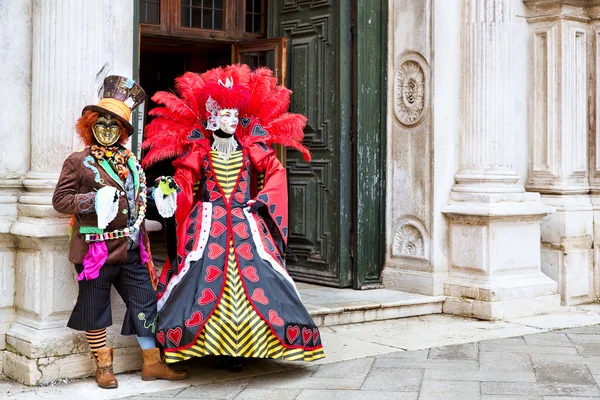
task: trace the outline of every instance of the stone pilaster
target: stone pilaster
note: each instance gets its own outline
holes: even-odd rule
[[[558,305],[557,284],[540,271],[540,221],[551,209],[539,202],[539,194],[525,193],[514,165],[515,140],[517,133],[511,122],[514,104],[512,74],[519,73],[512,68],[512,46],[514,13],[512,0],[462,0],[461,40],[462,44],[460,152],[460,165],[455,178],[456,183],[450,195],[450,203],[443,209],[450,223],[450,276],[445,286],[445,293],[449,297],[444,307],[444,312],[473,316],[484,319],[504,319],[546,312]]]
[[[2,24],[3,28],[0,32],[0,40],[5,48],[0,53],[0,63],[2,70],[0,81],[4,98],[11,100],[4,101],[0,113],[3,122],[0,126],[0,145],[3,155],[0,159],[0,374],[3,368],[3,357],[6,341],[6,333],[14,319],[14,311],[16,240],[9,232],[12,224],[17,218],[17,200],[23,188],[22,183],[23,177],[28,170],[30,162],[29,139],[31,116],[31,97],[30,93],[31,77],[31,49],[32,31],[31,20],[32,0],[7,3],[2,6]]]
[[[444,234],[434,229],[435,215],[439,215],[439,204],[435,204],[434,191],[438,188],[433,181],[433,116],[431,111],[432,97],[432,74],[430,65],[434,52],[432,45],[432,19],[433,1],[389,0],[388,39],[388,124],[388,154],[387,187],[388,193],[386,262],[383,274],[383,283],[389,288],[435,296],[443,295],[443,285],[448,272],[444,264],[433,262],[435,247],[442,245]]]
[[[83,335],[65,327],[77,294],[77,283],[73,266],[68,260],[68,232],[69,217],[56,213],[51,206],[51,197],[64,159],[79,146],[73,127],[84,106],[97,102],[97,92],[106,73],[132,75],[133,3],[104,0],[89,2],[66,0],[59,2],[48,0],[35,0],[30,11],[32,17],[31,80],[31,103],[30,168],[23,180],[24,192],[20,194],[18,202],[18,219],[10,226],[10,232],[16,239],[14,301],[17,309],[15,321],[8,330],[4,374],[25,384],[36,384],[66,377],[88,376],[94,370]],[[113,310],[114,324],[109,331],[111,344],[117,348],[115,364],[118,370],[130,370],[139,367],[139,352],[135,338],[121,338],[117,334],[123,313],[122,303]]]
[[[541,201],[555,208],[557,212],[546,217],[542,224],[542,270],[558,282],[562,303],[568,305],[590,302],[595,299],[594,282],[594,260],[592,246],[594,239],[594,209],[590,195],[590,181],[595,182],[595,173],[589,174],[589,151],[588,140],[590,116],[589,99],[590,91],[589,76],[592,71],[589,54],[590,47],[589,8],[590,2],[575,3],[559,1],[548,2],[528,1],[529,44],[530,54],[529,70],[530,82],[530,157],[527,190],[542,193]]]

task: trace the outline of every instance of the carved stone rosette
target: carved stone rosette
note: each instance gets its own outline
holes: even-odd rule
[[[430,91],[429,87],[430,77],[430,72],[429,67],[425,59],[419,54],[415,52],[407,52],[398,59],[393,81],[394,98],[394,115],[404,128],[412,128],[421,124],[429,109],[429,103]]]

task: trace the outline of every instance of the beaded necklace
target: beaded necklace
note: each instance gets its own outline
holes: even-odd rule
[[[138,211],[138,216],[133,226],[122,229],[115,230],[111,232],[94,233],[86,234],[85,239],[86,242],[96,242],[122,238],[123,237],[129,237],[130,234],[140,229],[145,217],[145,213],[147,209],[146,181],[146,177],[145,173],[141,167],[139,161],[135,158],[135,166],[139,175],[139,197],[141,201]]]

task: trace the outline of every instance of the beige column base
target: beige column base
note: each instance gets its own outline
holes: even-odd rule
[[[27,385],[35,385],[65,378],[77,378],[91,375],[95,370],[94,364],[84,333],[68,329],[66,325],[78,294],[78,285],[74,266],[68,260],[67,218],[46,218],[22,217],[12,225],[11,230],[17,242],[15,266],[14,303],[17,311],[14,320],[6,334],[6,344],[4,372],[6,376]],[[139,346],[134,336],[124,337],[119,335],[126,306],[114,290],[111,297],[113,308],[113,324],[108,331],[109,346],[115,348],[115,370],[119,372],[139,369],[141,365]]]
[[[470,194],[452,192],[450,203],[445,206],[443,211],[449,220],[450,262],[450,277],[445,285],[445,293],[448,298],[444,306],[444,312],[490,320],[500,320],[546,313],[561,306],[557,283],[541,272],[540,220],[554,210],[540,202],[539,193],[489,194]]]

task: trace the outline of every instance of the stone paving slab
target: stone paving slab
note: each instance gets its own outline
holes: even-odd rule
[[[367,400],[388,399],[411,400],[503,400],[600,399],[600,325],[545,332],[535,329],[533,334],[526,334],[531,328],[515,330],[504,323],[485,325],[475,321],[471,332],[461,338],[478,337],[483,340],[457,343],[459,330],[467,328],[465,320],[432,315],[433,319],[420,316],[412,327],[407,321],[324,328],[324,336],[329,335],[326,344],[327,360],[311,364],[266,360],[252,360],[240,374],[214,370],[206,360],[192,360],[185,365],[192,373],[190,379],[177,382],[156,381],[142,382],[139,373],[117,375],[121,386],[111,391],[98,389],[90,379],[49,387],[28,388],[8,381],[0,381],[0,398],[9,400],[56,399],[147,399],[152,398],[234,400],[260,399],[265,400]],[[433,341],[432,330],[425,330],[434,321],[446,321],[435,328],[441,338],[434,347],[406,351],[398,343],[407,343],[405,335],[415,334],[420,321],[425,343]],[[476,329],[490,325],[495,332],[516,332],[511,338],[495,337]],[[398,340],[392,345],[393,328],[410,327],[407,331],[394,331]]]

